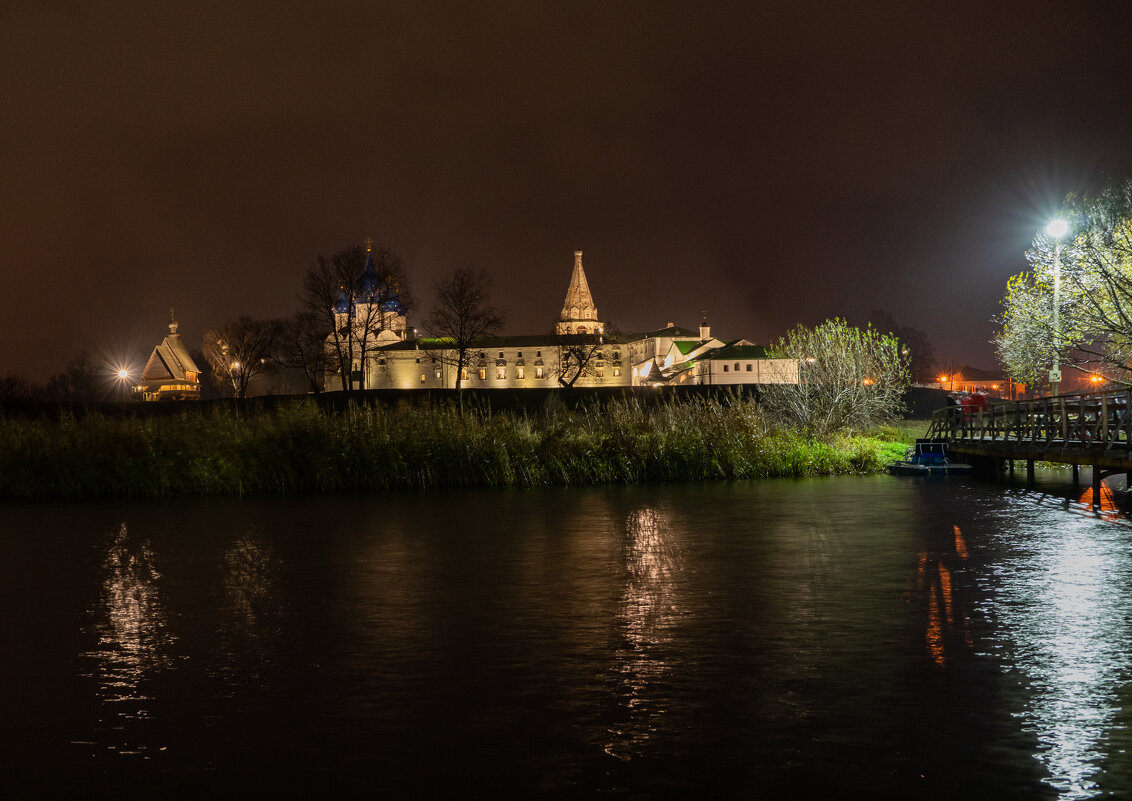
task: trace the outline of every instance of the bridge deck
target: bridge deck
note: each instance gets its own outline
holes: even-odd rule
[[[1132,471],[1132,388],[1109,392],[1058,396],[1010,403],[997,403],[977,412],[963,407],[949,407],[934,413],[928,436],[947,440],[952,453],[1008,460],[1037,460],[1090,465],[1109,471]]]

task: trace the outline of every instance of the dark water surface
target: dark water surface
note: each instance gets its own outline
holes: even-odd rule
[[[1032,488],[953,479],[929,482],[888,477],[531,491],[483,491],[344,498],[182,501],[147,504],[0,507],[0,581],[3,603],[3,790],[5,797],[288,797],[369,796],[410,797],[1047,798],[1132,797],[1127,704],[1132,653],[1132,526],[1106,491],[1101,515],[1058,473]]]

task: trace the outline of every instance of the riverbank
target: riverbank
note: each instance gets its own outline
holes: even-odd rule
[[[751,398],[709,398],[680,400],[650,406],[619,399],[581,410],[550,405],[536,412],[413,406],[351,405],[340,411],[321,409],[311,401],[295,401],[261,414],[225,409],[153,419],[88,414],[79,419],[65,413],[56,420],[0,419],[0,495],[11,498],[61,498],[160,497],[197,495],[294,494],[488,486],[522,487],[815,476],[874,472],[902,455],[910,431],[892,427],[875,433],[828,442],[812,442],[793,431],[770,430]]]

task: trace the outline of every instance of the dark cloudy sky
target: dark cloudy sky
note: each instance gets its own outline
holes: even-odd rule
[[[42,380],[84,348],[97,357],[145,356],[162,335],[172,305],[192,347],[208,327],[238,316],[291,314],[306,266],[367,236],[402,253],[420,307],[409,323],[419,325],[431,306],[433,282],[455,267],[473,263],[493,271],[509,334],[545,332],[561,307],[575,250],[580,248],[600,314],[626,331],[697,322],[705,309],[716,335],[767,342],[795,324],[883,309],[929,335],[939,358],[992,367],[991,317],[1032,236],[1065,193],[1132,176],[1132,8],[1125,2],[647,2],[239,2],[5,2],[0,7],[0,371]]]

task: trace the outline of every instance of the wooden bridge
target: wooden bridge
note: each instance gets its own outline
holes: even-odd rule
[[[1007,462],[1012,472],[1014,461],[1026,461],[1028,477],[1032,480],[1035,460],[1071,464],[1076,481],[1080,464],[1092,466],[1093,505],[1099,505],[1101,481],[1109,475],[1132,472],[1132,388],[1109,392],[1067,395],[1015,402],[995,403],[976,411],[968,407],[950,407],[934,412],[928,437],[947,441],[953,457],[999,470]]]

